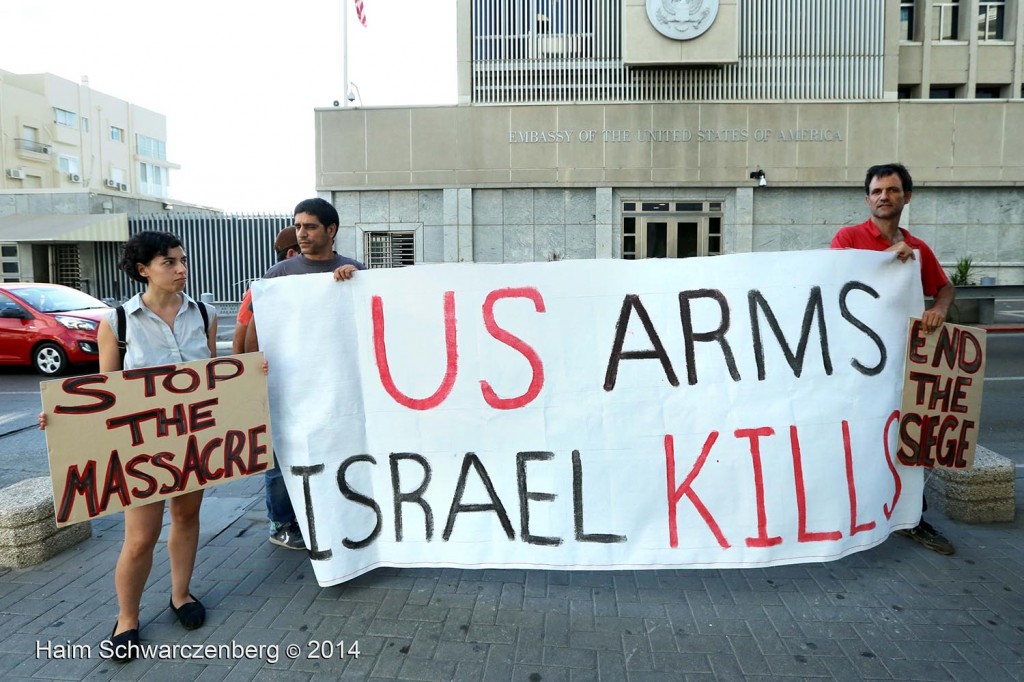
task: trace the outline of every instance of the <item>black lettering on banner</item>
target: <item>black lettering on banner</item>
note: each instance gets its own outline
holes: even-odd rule
[[[429,484],[432,476],[431,469],[426,459],[417,453],[391,453],[389,458],[391,479],[392,484],[395,531],[396,542],[401,542],[403,538],[403,526],[402,503],[414,503],[419,505],[423,511],[425,528],[425,540],[432,541],[433,525],[433,519],[432,510],[428,502],[422,498]],[[399,461],[413,461],[420,465],[423,472],[423,477],[418,487],[413,491],[406,493],[401,492]]]
[[[224,444],[225,477],[230,479],[235,477],[234,468],[236,465],[243,475],[246,470],[245,464],[241,456],[242,453],[245,448],[245,433],[239,430],[228,430],[225,435]]]
[[[609,543],[621,543],[627,540],[626,535],[604,534],[589,534],[584,531],[583,482],[583,476],[580,452],[573,449],[572,454],[573,490],[573,498],[575,538],[578,542]]]
[[[161,452],[153,456],[152,461],[154,465],[167,471],[172,475],[172,483],[162,485],[159,491],[163,495],[180,490],[181,478],[180,471],[173,464],[174,455],[169,452]]]
[[[290,467],[290,472],[294,475],[301,476],[303,483],[303,496],[308,529],[307,538],[309,542],[310,558],[314,560],[325,560],[331,558],[333,554],[331,549],[320,549],[317,540],[315,518],[311,496],[309,477],[324,472],[324,465],[320,464],[309,466],[296,466]],[[339,479],[341,474],[339,469]]]
[[[760,291],[753,289],[748,292],[749,311],[759,380],[764,381],[766,376],[764,352],[759,319],[757,311],[761,310],[781,348],[789,365],[797,378],[801,377],[806,352],[810,336],[811,324],[817,312],[818,320],[818,333],[825,373],[830,376],[833,371],[829,351],[821,290],[820,286],[813,286],[805,310],[796,355],[791,349],[772,309]]]
[[[219,404],[219,398],[208,399],[189,404],[189,431],[194,432],[206,429],[216,425],[216,420],[212,415],[211,410],[204,410],[203,408],[215,406]]]
[[[158,411],[156,416],[157,426],[157,437],[162,438],[168,436],[170,432],[170,427],[175,427],[176,431],[176,436],[180,437],[188,431],[184,404],[179,403],[172,407],[173,417],[168,417],[166,411],[162,409]]]
[[[707,342],[718,341],[725,359],[731,378],[735,381],[740,381],[741,377],[738,371],[732,350],[725,336],[730,327],[730,312],[727,300],[720,290],[713,289],[687,290],[679,293],[680,316],[684,340],[688,383],[693,386],[698,382],[695,360],[695,342]],[[720,324],[712,331],[694,333],[690,301],[696,298],[709,298],[718,303],[720,310]]]
[[[475,453],[469,452],[464,457],[460,473],[443,534],[443,539],[448,542],[452,532],[457,514],[464,512],[477,512],[492,511],[497,514],[499,521],[509,540],[515,540],[514,531],[502,502],[497,495],[492,482],[486,470]],[[462,504],[461,501],[465,491],[467,475],[471,465],[484,485],[491,502],[488,504]]]
[[[220,437],[215,437],[204,446],[201,456],[202,472],[206,479],[211,480],[218,480],[224,476],[224,468],[222,467],[214,471],[210,471],[210,459],[215,449],[221,445],[224,441]]]
[[[163,376],[171,374],[175,371],[175,365],[169,365],[165,366],[154,366],[122,371],[122,376],[125,380],[144,379],[144,397],[152,397],[156,395],[156,385],[155,378],[159,376]]]
[[[118,497],[122,507],[129,507],[131,501],[118,452],[114,449],[108,462],[107,470],[99,504],[100,514],[108,508],[110,499],[115,493]]]
[[[348,549],[360,549],[367,546],[373,542],[381,532],[382,524],[382,514],[379,506],[374,499],[352,489],[348,484],[346,477],[346,473],[349,467],[355,463],[364,462],[376,465],[376,461],[371,455],[358,455],[345,459],[337,471],[337,479],[338,489],[345,498],[372,509],[376,518],[375,525],[372,531],[362,540],[354,541],[347,537],[342,540],[343,546]],[[312,514],[312,507],[308,506],[307,513]],[[309,524],[312,525],[312,516]]]
[[[72,465],[68,468],[61,502],[55,520],[63,522],[69,518],[76,495],[80,494],[85,497],[88,516],[93,518],[98,513],[96,493],[96,460],[89,460],[84,466],[84,471],[80,472],[77,465]],[[116,451],[112,451],[112,456],[116,455]]]
[[[613,390],[617,379],[617,373],[620,360],[651,359],[656,358],[660,361],[669,383],[673,386],[678,386],[679,382],[667,353],[639,296],[634,294],[627,294],[624,299],[616,325],[615,336],[604,381],[604,390],[609,391]],[[650,351],[622,351],[630,317],[632,310],[635,310],[653,347]]]
[[[248,437],[248,454],[247,467],[245,473],[250,474],[265,470],[269,467],[269,461],[259,461],[259,456],[267,454],[268,450],[267,445],[259,443],[259,437],[266,434],[267,428],[266,424],[262,424],[257,426],[249,428],[247,433]]]
[[[194,472],[199,486],[204,486],[208,481],[205,476],[204,470],[202,466],[200,450],[196,435],[190,435],[187,441],[186,453],[182,467],[182,479],[181,488],[184,489],[188,487],[190,477]]]
[[[852,281],[845,283],[840,291],[839,302],[842,317],[872,340],[878,348],[879,354],[879,362],[873,367],[864,366],[857,358],[851,358],[851,364],[857,371],[866,376],[873,376],[882,372],[887,362],[887,351],[883,341],[877,333],[865,323],[854,316],[849,309],[847,302],[847,297],[851,291],[864,291],[877,300],[880,296],[877,291],[862,282]]]
[[[141,423],[150,419],[158,419],[163,412],[162,408],[155,408],[113,418],[111,418],[106,421],[107,430],[111,430],[125,425],[129,426],[132,444],[134,447],[144,443],[144,438],[141,431]]]
[[[91,414],[107,410],[116,403],[116,396],[111,392],[95,389],[86,389],[85,385],[97,383],[101,384],[106,382],[108,378],[106,375],[90,375],[65,379],[61,385],[62,390],[68,394],[95,398],[96,402],[84,405],[70,406],[57,405],[53,412],[60,414]]]
[[[244,373],[244,364],[236,358],[230,357],[212,359],[206,366],[207,386],[208,390],[213,390],[218,382],[222,382],[240,376]],[[230,373],[218,374],[217,367],[226,366],[234,371]]]
[[[902,446],[897,449],[897,458],[903,465],[912,466],[918,464],[920,456],[921,449],[917,439],[910,434],[907,429],[909,424],[913,424],[920,427],[922,423],[922,419],[920,415],[911,413],[902,416],[899,425],[899,435],[901,442],[909,448],[909,452],[904,450]]]
[[[125,468],[129,476],[144,481],[147,487],[141,489],[136,487],[131,490],[132,496],[140,500],[144,500],[151,496],[156,492],[157,482],[155,478],[147,473],[138,469],[139,466],[148,463],[152,458],[148,455],[142,454],[134,457],[126,463]]]
[[[525,543],[546,546],[557,546],[563,544],[563,539],[558,537],[534,535],[529,532],[529,501],[552,501],[556,499],[557,495],[549,493],[529,491],[527,487],[527,477],[526,464],[531,461],[547,461],[554,458],[554,453],[546,451],[530,451],[526,452],[518,452],[516,458],[517,484],[520,509],[520,518],[521,538]]]

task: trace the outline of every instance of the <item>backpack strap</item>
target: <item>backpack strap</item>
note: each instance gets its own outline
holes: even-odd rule
[[[123,369],[125,356],[127,351],[126,336],[126,314],[123,305],[118,305],[116,308],[117,323],[118,327],[117,332],[117,345],[121,364]]]
[[[204,333],[208,333],[209,323],[209,313],[205,303],[199,300],[199,310],[203,319]]]

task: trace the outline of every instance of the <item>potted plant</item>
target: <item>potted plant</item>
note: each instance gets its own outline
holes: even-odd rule
[[[964,299],[956,298],[950,307],[948,321],[958,324],[976,323],[979,321],[978,300],[965,298]],[[970,256],[959,258],[954,268],[949,274],[950,283],[955,287],[972,286],[976,284],[973,274],[974,265]]]

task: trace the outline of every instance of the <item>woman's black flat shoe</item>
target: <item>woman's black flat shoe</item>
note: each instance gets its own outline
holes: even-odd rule
[[[117,629],[117,620],[115,624],[110,640],[113,661],[124,663],[135,659],[138,653],[139,639],[139,632],[138,628],[128,630],[116,635],[114,633]]]
[[[195,596],[189,595],[194,601],[185,604],[175,609],[172,598],[169,603],[170,608],[176,616],[183,627],[187,630],[193,630],[202,626],[205,620],[205,608]]]

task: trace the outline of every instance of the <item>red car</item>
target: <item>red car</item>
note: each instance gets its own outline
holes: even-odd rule
[[[71,363],[98,362],[97,332],[99,321],[112,309],[107,304],[85,293],[62,285],[37,283],[0,283],[0,365],[30,365],[43,375],[54,376],[64,373]]]

